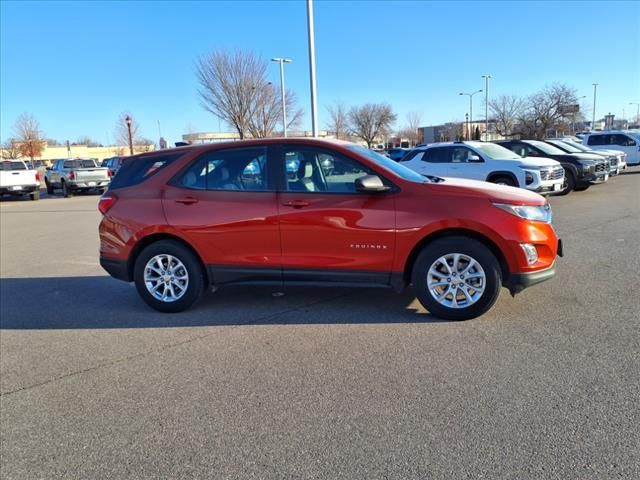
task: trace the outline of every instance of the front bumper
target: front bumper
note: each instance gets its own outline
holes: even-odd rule
[[[507,278],[503,282],[503,286],[509,289],[510,293],[514,296],[527,288],[545,281],[551,278],[555,275],[555,260],[550,266],[544,269],[532,272],[518,273],[510,273]],[[558,239],[557,248],[557,256],[563,257],[564,255],[563,243],[561,239]]]

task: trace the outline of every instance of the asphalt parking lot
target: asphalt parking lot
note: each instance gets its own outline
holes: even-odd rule
[[[132,286],[107,277],[98,265],[97,196],[45,197],[40,201],[1,201],[0,206],[0,271],[1,477],[8,479],[55,478],[345,478],[449,479],[453,478],[640,479],[640,167],[586,191],[551,199],[556,229],[566,244],[556,278],[511,298],[504,289],[496,306],[482,318],[465,322],[443,322],[430,317],[411,295],[382,290],[293,288],[276,297],[269,288],[229,289],[211,295],[187,314],[163,315],[146,308]]]

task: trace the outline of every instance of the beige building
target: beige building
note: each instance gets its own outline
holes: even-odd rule
[[[40,157],[34,158],[37,160],[48,160],[68,158],[94,158],[100,160],[116,156],[129,155],[129,146],[113,146],[91,147],[84,145],[70,145],[68,150],[66,145],[58,145],[52,146],[46,145]],[[154,150],[154,145],[146,146],[134,146],[134,153],[139,153]],[[5,151],[3,151],[3,159],[7,156]],[[27,159],[22,156],[21,159]]]

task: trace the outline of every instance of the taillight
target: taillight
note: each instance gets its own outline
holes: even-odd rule
[[[75,173],[74,171],[70,171],[69,176],[69,180],[75,180]]]
[[[36,181],[39,182],[40,182],[41,179],[40,174],[36,169]]]
[[[117,197],[113,194],[105,193],[100,199],[98,204],[98,208],[101,214],[105,215],[108,211],[117,201]]]
[[[110,169],[108,169],[107,172],[108,177],[112,177],[112,173]]]

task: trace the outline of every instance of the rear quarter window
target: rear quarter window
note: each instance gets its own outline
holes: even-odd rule
[[[183,153],[176,153],[172,154],[168,154],[147,156],[138,158],[134,157],[123,162],[117,174],[113,179],[109,188],[111,190],[128,187],[139,184],[151,177],[172,163],[183,155]]]

